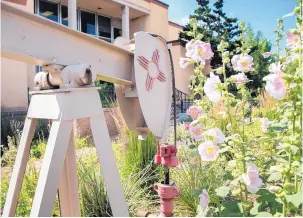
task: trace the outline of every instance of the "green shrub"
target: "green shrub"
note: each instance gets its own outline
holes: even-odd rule
[[[48,142],[43,139],[39,139],[39,140],[33,142],[30,149],[30,155],[32,158],[41,159],[44,154],[46,149],[47,143]]]
[[[25,217],[30,215],[30,213],[38,180],[39,174],[39,170],[35,168],[35,167],[31,161],[30,161],[27,168],[24,178],[20,194],[17,208],[15,216],[18,217],[18,216]],[[2,174],[1,177],[1,208],[4,208],[5,200],[9,185],[10,176],[6,174]],[[59,216],[59,214],[58,199],[56,198],[55,204],[53,209],[52,216]]]
[[[75,138],[75,145],[76,149],[80,149],[88,147],[92,147],[92,145],[89,141],[89,137],[87,136],[88,137]]]
[[[16,146],[15,141],[12,137],[8,136],[8,147],[4,147],[4,149],[2,145],[1,149],[3,149],[3,154],[1,158],[1,166],[7,166],[12,167],[14,164],[17,154],[17,144]]]
[[[82,216],[87,216],[105,217],[112,216],[112,213],[103,178],[100,169],[96,153],[92,153],[88,156],[80,157],[78,164],[79,185],[80,189],[81,212]],[[153,199],[153,193],[151,185],[146,185],[155,179],[157,173],[153,172],[151,164],[149,164],[143,169],[138,173],[131,173],[126,177],[121,177],[125,197],[129,208],[130,215],[134,216],[139,209],[143,209],[143,210],[152,208],[156,203]]]

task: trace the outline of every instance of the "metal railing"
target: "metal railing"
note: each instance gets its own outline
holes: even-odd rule
[[[177,114],[180,113],[185,113],[188,108],[193,104],[193,100],[185,93],[177,89],[175,89],[176,97],[176,104]]]

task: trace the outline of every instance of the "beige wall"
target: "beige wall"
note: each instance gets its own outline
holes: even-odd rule
[[[168,30],[169,34],[168,41],[176,40],[179,39],[179,33],[184,29],[180,26],[179,26],[176,24],[169,22],[168,26]]]
[[[28,106],[28,86],[31,90],[33,87],[33,80],[35,73],[34,66],[25,63],[7,59],[5,58],[1,58],[1,108],[5,110],[18,109],[26,109]],[[31,13],[34,13],[34,0],[27,0],[27,4],[25,6],[7,2],[11,5],[20,9],[25,10]]]
[[[20,109],[24,109],[28,107],[28,103],[27,86],[28,88],[27,64],[21,62],[15,61],[10,60],[5,58],[1,58],[1,108],[5,110],[13,108]]]
[[[192,91],[188,88],[189,82],[189,78],[193,73],[193,66],[191,65],[184,69],[180,67],[179,62],[179,58],[181,57],[185,57],[186,49],[183,47],[178,43],[173,43],[172,49],[172,53],[174,64],[175,78],[176,88],[181,91],[187,94],[190,94],[191,92]]]
[[[150,32],[156,34],[157,34],[163,37],[167,40],[169,39],[168,22],[168,12],[167,7],[161,6],[152,2],[150,4],[150,14],[148,15],[137,18],[130,21],[130,35],[132,39],[135,32],[142,31]]]

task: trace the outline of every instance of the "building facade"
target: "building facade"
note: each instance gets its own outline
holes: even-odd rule
[[[30,13],[34,13],[58,23],[71,27],[80,31],[111,43],[119,36],[130,39],[132,39],[135,32],[144,31],[160,35],[172,44],[172,50],[176,80],[176,88],[185,93],[189,94],[188,83],[188,79],[192,72],[192,68],[183,69],[179,67],[179,57],[185,55],[185,48],[181,46],[178,40],[179,36],[179,32],[183,30],[183,27],[168,20],[168,13],[169,5],[157,0],[27,0],[25,6],[12,3],[12,5]],[[24,63],[3,58],[1,58],[1,108],[3,112],[27,111],[29,100],[28,91],[34,87],[33,79],[35,75],[39,70],[39,66],[34,66]],[[74,24],[68,22],[72,20],[68,18],[69,14],[74,17]]]

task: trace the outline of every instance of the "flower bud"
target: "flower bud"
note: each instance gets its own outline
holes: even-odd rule
[[[278,186],[271,186],[270,188],[269,186],[269,191],[275,193],[280,193],[282,190],[282,188]]]

